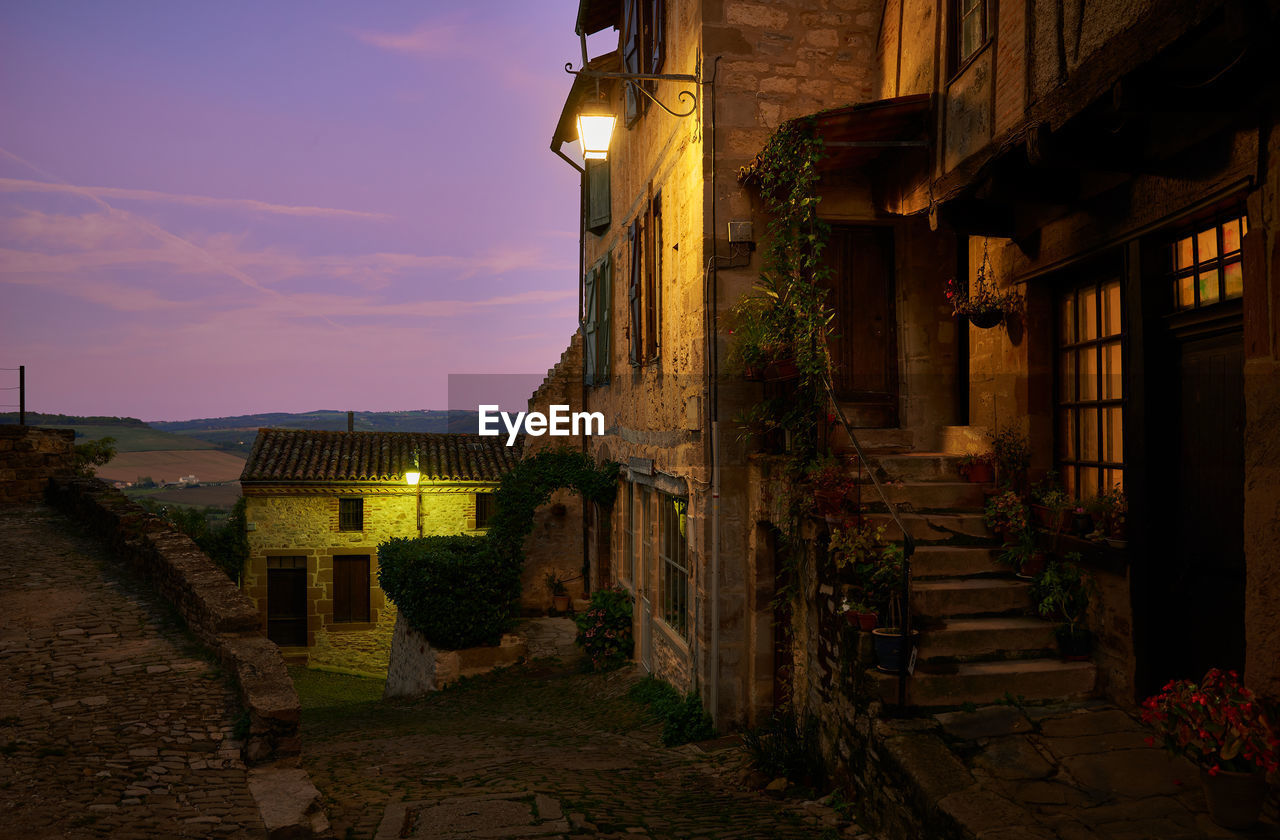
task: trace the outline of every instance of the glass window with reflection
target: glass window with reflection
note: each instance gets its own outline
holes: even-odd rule
[[[1062,480],[1069,493],[1077,499],[1086,499],[1102,490],[1123,485],[1123,323],[1121,283],[1117,278],[1080,284],[1058,295],[1058,398],[1057,461]]]
[[[1248,227],[1245,216],[1233,216],[1228,219],[1176,239],[1172,244],[1171,264],[1173,270],[1172,291],[1175,310],[1185,310],[1208,306],[1243,296],[1243,262],[1241,244]]]

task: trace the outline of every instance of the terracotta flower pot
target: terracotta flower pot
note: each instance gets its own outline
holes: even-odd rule
[[[876,627],[878,622],[878,614],[873,611],[868,613],[855,613],[856,621],[858,629],[865,632],[873,631]]]
[[[1025,561],[1017,572],[1018,577],[1030,580],[1035,578],[1043,572],[1047,565],[1047,556],[1042,552],[1035,552],[1032,556]]]
[[[553,603],[554,609],[560,612],[564,612],[568,611],[570,604],[570,596],[566,594],[567,595],[553,595]]]
[[[964,474],[967,481],[971,483],[988,484],[994,481],[994,471],[992,465],[985,461],[978,461],[963,468]]]
[[[1265,774],[1260,770],[1248,773],[1221,770],[1212,775],[1206,768],[1201,768],[1200,773],[1211,817],[1220,827],[1236,830],[1247,829],[1256,824],[1260,816],[1266,794]]]
[[[773,362],[766,367],[764,371],[764,379],[768,381],[784,381],[798,378],[800,374],[795,358],[779,359]]]

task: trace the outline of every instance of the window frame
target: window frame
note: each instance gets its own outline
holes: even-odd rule
[[[950,5],[951,23],[949,28],[951,33],[950,59],[951,71],[949,75],[953,78],[965,70],[992,40],[991,12],[993,4],[987,0],[973,0],[974,8],[967,15],[964,10],[965,0],[953,0]],[[963,50],[965,21],[973,14],[979,15],[980,27],[980,36],[971,51],[966,54]]]
[[[370,623],[372,614],[371,603],[372,559],[369,554],[336,554],[332,556],[333,578],[331,621],[335,624],[353,624]],[[362,583],[352,584],[350,570],[354,566],[358,572],[362,566],[363,573],[356,576],[362,579]],[[340,571],[345,566],[346,571]]]
[[[1055,466],[1069,495],[1080,501],[1125,482],[1124,437],[1126,392],[1125,383],[1127,320],[1123,278],[1117,273],[1104,271],[1059,287],[1055,292],[1054,388],[1055,445],[1054,450]],[[1105,333],[1104,314],[1106,295],[1111,288],[1115,290],[1119,330]],[[1083,327],[1085,291],[1095,294],[1093,336],[1085,337]],[[1086,457],[1084,420],[1091,411],[1093,415],[1093,458]],[[1115,371],[1107,370],[1107,349],[1115,347],[1118,354],[1119,368]],[[1072,336],[1065,335],[1067,300],[1071,306]],[[1091,373],[1080,363],[1087,353],[1093,356]],[[1109,413],[1118,412],[1117,426],[1109,431]],[[1094,379],[1091,392],[1084,386],[1091,375]],[[1083,478],[1093,472],[1093,480],[1087,487]]]
[[[339,497],[338,502],[338,532],[361,532],[365,530],[364,497]],[[355,510],[350,510],[354,506]]]
[[[688,529],[687,498],[668,494],[658,491],[658,521],[659,603],[660,617],[665,625],[687,642],[690,638],[689,608],[691,601],[691,580],[687,533]],[[684,533],[680,532],[680,520],[684,520]]]
[[[1171,310],[1174,314],[1198,312],[1223,304],[1242,300],[1244,295],[1244,240],[1248,233],[1247,214],[1243,208],[1233,208],[1232,212],[1218,214],[1197,224],[1185,228],[1170,238],[1167,247],[1168,270],[1166,274],[1170,292]],[[1211,271],[1216,275],[1216,299],[1202,301],[1200,277]],[[1239,264],[1240,276],[1240,292],[1227,296],[1227,268]],[[1213,231],[1215,256],[1201,260],[1200,254],[1202,235]],[[1225,229],[1233,223],[1237,226],[1237,244],[1234,250],[1224,253]],[[1179,267],[1178,247],[1184,242],[1189,242],[1191,250],[1189,265]],[[1183,306],[1180,283],[1184,280],[1190,280],[1191,302]]]

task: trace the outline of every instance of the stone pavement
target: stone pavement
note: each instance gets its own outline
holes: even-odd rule
[[[820,804],[782,801],[740,788],[735,782],[743,755],[735,740],[667,749],[659,744],[659,727],[625,693],[638,678],[633,668],[605,675],[585,674],[562,659],[550,659],[466,680],[446,691],[415,700],[380,701],[377,681],[311,673],[295,677],[303,702],[303,763],[323,795],[338,838],[434,838],[512,837],[519,838],[734,838],[831,838],[871,838],[846,819]],[[563,646],[570,625],[566,619],[541,620],[516,632]],[[369,700],[319,701],[309,684],[373,684],[361,689]]]
[[[1068,705],[1018,707],[1002,705],[936,715],[936,728],[914,720],[914,731],[886,741],[886,747],[936,802],[975,836],[1017,840],[1204,840],[1208,838],[1280,838],[1274,824],[1261,825],[1250,832],[1236,833],[1217,827],[1208,816],[1196,767],[1145,742],[1150,731],[1127,712],[1098,701]]]
[[[144,838],[189,837],[242,838],[265,836],[257,807],[249,792],[234,732],[238,709],[236,695],[216,666],[207,661],[169,608],[154,597],[143,583],[115,564],[94,540],[77,536],[74,524],[45,507],[0,508],[0,737],[0,837],[41,838]]]

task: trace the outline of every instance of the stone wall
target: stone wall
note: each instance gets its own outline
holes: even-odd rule
[[[115,554],[141,572],[158,593],[178,610],[193,633],[218,656],[224,668],[236,677],[242,702],[250,717],[250,734],[243,751],[246,762],[260,763],[300,753],[300,703],[277,646],[260,634],[257,609],[234,584],[189,538],[159,517],[149,513],[100,480],[84,478],[58,478],[49,483],[48,499],[107,542]]]
[[[18,504],[34,502],[42,498],[48,480],[56,476],[68,476],[73,472],[74,446],[74,431],[65,429],[48,429],[19,425],[0,425],[0,504]]]
[[[478,647],[460,650],[446,650],[432,647],[425,637],[397,615],[395,622],[383,698],[418,696],[429,692],[441,690],[461,678],[480,674],[515,664],[528,656],[528,646],[524,640],[512,634],[504,634],[499,645]]]
[[[305,557],[308,583],[308,665],[335,667],[381,677],[386,671],[397,611],[378,586],[377,545],[393,537],[416,537],[417,493],[408,486],[361,488],[335,486],[331,488],[245,488],[250,554],[243,582],[244,592],[256,606],[259,627],[267,627],[267,566],[269,557]],[[423,535],[483,534],[475,528],[475,493],[491,491],[493,484],[421,484]],[[368,556],[370,572],[369,622],[355,623],[333,621],[334,557],[342,555]],[[364,528],[360,531],[338,530],[338,499],[355,495],[364,498]]]
[[[522,574],[521,606],[527,612],[544,612],[553,606],[551,594],[545,583],[547,574],[553,572],[563,581],[568,581],[567,588],[571,597],[578,598],[585,596],[587,583],[584,573],[583,502],[580,496],[567,490],[557,490],[549,501],[535,512],[533,528],[524,543],[525,565]],[[574,332],[568,347],[529,401],[528,410],[546,413],[551,404],[568,405],[571,411],[580,411],[583,403],[583,357],[581,332]],[[555,437],[526,435],[524,449],[526,456],[563,447],[581,450],[584,442],[581,436]]]

